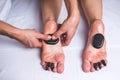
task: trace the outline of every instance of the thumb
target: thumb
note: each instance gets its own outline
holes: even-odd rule
[[[66,32],[67,31],[63,28],[60,28],[57,32],[56,31],[52,37],[53,38],[59,38],[62,34]]]
[[[48,40],[52,38],[51,37],[50,35],[37,33],[36,36],[38,39]]]
[[[68,46],[70,43],[73,37],[73,33],[72,35],[69,31],[67,34],[66,42],[65,40],[65,46]]]

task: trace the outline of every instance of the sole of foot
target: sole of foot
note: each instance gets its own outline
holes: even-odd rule
[[[102,21],[100,20],[95,20],[90,26],[90,28],[88,38],[87,44],[84,51],[83,56],[83,71],[86,72],[92,72],[97,71],[104,67],[104,65],[105,67],[107,63],[106,56],[107,56],[106,53],[106,41],[104,37],[104,41],[104,42],[101,48],[99,48],[99,49],[94,47],[92,44],[94,35],[99,34],[103,35],[104,36],[104,25]]]
[[[43,41],[42,42],[43,44],[42,49],[41,60],[42,58],[41,62],[43,69],[50,71],[56,72],[59,73],[63,73],[64,69],[64,57],[65,59],[64,54],[61,46],[61,42],[59,37],[59,42],[58,43],[53,45],[47,44]],[[55,33],[55,32],[57,29],[57,23],[56,22],[51,20],[52,21],[49,21],[45,24],[44,29],[44,34],[51,34]]]

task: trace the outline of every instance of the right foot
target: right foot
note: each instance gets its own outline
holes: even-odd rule
[[[94,41],[93,37],[97,34],[100,34],[104,36],[104,25],[102,21],[100,20],[95,20],[91,25],[89,34],[88,39],[87,46],[85,48],[83,56],[83,71],[86,72],[92,72],[100,70],[102,67],[106,66],[107,62],[106,56],[107,58],[106,49],[106,42],[104,38],[104,41],[101,47],[97,48],[93,46],[93,39]],[[100,36],[98,37],[97,37],[96,41],[98,41],[97,44],[98,45],[102,42],[99,42],[101,38]]]
[[[64,70],[64,56],[63,51],[61,47],[61,42],[59,37],[59,42],[57,44],[53,45],[47,44],[43,41],[41,42],[43,43],[42,52],[41,59],[42,59],[41,63],[43,68],[46,70],[52,71],[55,72],[62,73]],[[57,26],[56,22],[51,20],[52,21],[48,21],[45,25],[44,32],[44,34],[52,34],[57,31]]]

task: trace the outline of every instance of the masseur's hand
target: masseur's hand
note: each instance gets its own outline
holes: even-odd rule
[[[51,39],[51,36],[47,35],[44,35],[35,31],[35,29],[20,29],[13,26],[9,24],[2,21],[0,21],[0,34],[6,36],[10,37],[11,38],[15,39],[19,41],[27,46],[32,48],[37,47],[41,47],[42,45],[40,41],[42,39],[43,40],[47,40]]]
[[[35,31],[35,29],[24,29],[26,30],[21,30],[21,35],[19,36],[22,36],[16,39],[18,40],[27,46],[31,48],[40,47],[42,46],[41,40],[47,40],[51,39],[51,37],[47,35],[41,34]]]
[[[70,17],[65,20],[58,31],[55,33],[54,34],[52,37],[53,39],[57,39],[55,38],[61,37],[62,46],[66,46],[69,45],[70,41],[71,43],[71,40],[73,37],[76,31],[79,21],[79,16],[73,16],[75,17]]]

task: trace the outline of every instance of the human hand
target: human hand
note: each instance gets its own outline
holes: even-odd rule
[[[70,41],[71,43],[71,40],[73,37],[76,31],[79,21],[79,17],[75,18],[77,17],[70,17],[66,19],[58,30],[58,31],[54,33],[55,34],[51,37],[54,39],[58,38],[59,36],[61,38],[62,46],[66,46],[69,45]]]
[[[48,40],[52,38],[48,35],[41,34],[35,31],[35,29],[24,29],[26,30],[21,30],[21,32],[20,37],[16,38],[18,40],[22,43],[31,48],[41,47],[42,46],[41,39],[46,40]]]

